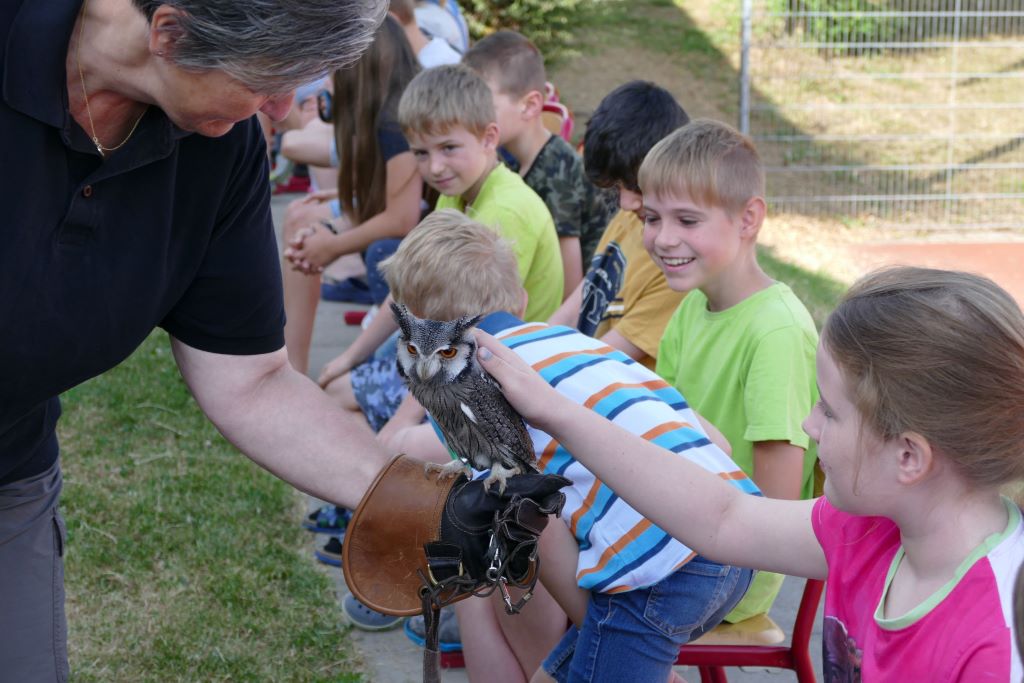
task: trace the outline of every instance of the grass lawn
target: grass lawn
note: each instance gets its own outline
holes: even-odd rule
[[[329,579],[313,562],[308,535],[300,529],[301,497],[290,487],[255,466],[219,436],[194,403],[173,363],[166,335],[158,331],[122,366],[67,393],[64,398],[65,413],[60,424],[65,482],[63,509],[68,528],[66,575],[72,681],[92,681],[357,681],[358,677]]]

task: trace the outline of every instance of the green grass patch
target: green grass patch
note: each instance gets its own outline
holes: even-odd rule
[[[758,260],[763,270],[773,279],[786,283],[809,310],[819,331],[825,320],[847,288],[845,284],[825,274],[812,272],[780,259],[775,256],[770,248],[758,245]]]
[[[300,498],[291,487],[258,468],[223,439],[200,412],[176,370],[165,333],[156,332],[121,366],[65,394],[60,430],[65,487],[61,505],[68,525],[66,568],[72,680],[78,683],[97,681],[359,681],[330,581],[311,561],[308,536],[297,525],[303,512]]]

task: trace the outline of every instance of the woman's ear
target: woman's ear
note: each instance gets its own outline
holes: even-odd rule
[[[154,12],[149,23],[149,49],[152,54],[161,57],[173,54],[179,41],[184,37],[184,31],[180,19],[183,11],[166,4],[162,4]]]

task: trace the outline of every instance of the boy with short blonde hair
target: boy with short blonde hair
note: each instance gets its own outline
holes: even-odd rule
[[[597,188],[587,179],[581,158],[565,140],[549,131],[542,119],[545,96],[546,75],[543,56],[533,43],[517,32],[502,29],[479,41],[465,54],[464,63],[479,73],[492,91],[499,132],[499,144],[515,159],[506,161],[544,201],[551,212],[558,235],[564,273],[564,294],[572,292],[579,283],[604,230],[616,210],[615,194]]]
[[[424,181],[441,193],[435,208],[454,208],[486,225],[497,228],[513,243],[524,285],[530,296],[526,316],[529,320],[545,320],[562,301],[563,273],[556,234],[550,213],[542,200],[516,175],[499,162],[497,152],[499,134],[491,91],[479,75],[464,65],[450,65],[427,70],[417,75],[404,92],[399,105],[398,120],[409,142]]]
[[[474,312],[506,311],[514,314],[522,311],[525,301],[525,294],[518,275],[518,267],[511,245],[500,235],[453,209],[442,209],[429,214],[403,241],[398,259],[393,255],[379,264],[387,281],[393,298],[402,303],[419,317],[437,320],[450,320]],[[486,273],[486,286],[482,286],[480,273]]]
[[[708,561],[673,539],[625,503],[548,434],[529,427],[538,467],[545,473],[560,472],[572,480],[561,517],[565,525],[550,525],[542,542],[545,571],[540,578],[576,624],[566,633],[564,617],[543,615],[554,604],[539,592],[520,616],[498,618],[499,594],[487,600],[466,600],[456,604],[468,669],[491,673],[502,649],[512,648],[519,664],[543,660],[543,671],[521,670],[524,679],[593,680],[598,671],[604,680],[668,681],[680,645],[714,627],[744,594],[752,571]],[[513,274],[507,243],[483,226],[448,211],[438,211],[419,225],[382,266],[395,298],[422,318],[430,307],[442,320],[483,313],[479,328],[493,334],[531,364],[559,391],[627,430],[658,443],[669,456],[690,459],[744,491],[756,495],[757,488],[724,453],[680,394],[648,369],[602,343],[566,327],[523,322],[515,316],[514,296],[505,300],[505,308],[495,308],[507,287],[522,291],[508,275]],[[423,412],[411,418],[389,447],[429,460],[449,457],[431,427],[420,424]],[[469,288],[465,286],[463,261],[494,275]],[[448,248],[451,259],[435,259],[436,247],[454,233],[459,236]],[[423,287],[430,288],[438,304],[421,295]]]
[[[756,241],[765,216],[764,175],[759,155],[751,140],[724,123],[697,119],[654,145],[641,166],[637,180],[643,193],[643,244],[674,290],[688,293],[667,325],[658,352],[656,372],[684,394],[694,408],[724,434],[732,447],[732,458],[768,497],[790,499],[811,498],[816,447],[800,426],[817,399],[815,357],[818,335],[810,314],[789,287],[768,277],[757,262]],[[767,611],[779,589],[781,576],[760,572],[747,596],[728,620],[737,621]]]

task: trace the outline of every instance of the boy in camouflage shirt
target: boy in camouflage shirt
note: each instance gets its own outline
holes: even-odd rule
[[[493,93],[499,131],[499,142],[514,160],[505,160],[543,200],[551,212],[558,235],[565,279],[564,290],[567,295],[577,287],[606,226],[618,209],[615,193],[598,189],[587,179],[581,158],[563,138],[553,134],[545,127],[542,117],[546,77],[542,55],[527,38],[513,31],[499,31],[474,44],[462,61],[482,75]]]

